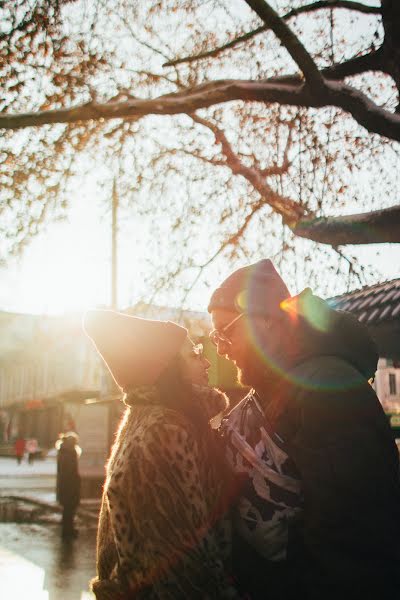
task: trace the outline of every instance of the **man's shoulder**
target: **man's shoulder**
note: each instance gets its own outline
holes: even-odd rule
[[[298,415],[299,423],[304,427],[311,426],[317,429],[327,427],[331,429],[337,426],[349,425],[353,423],[364,423],[376,419],[379,413],[382,412],[379,401],[373,388],[353,364],[335,356],[321,355],[313,358],[296,368],[292,374],[293,387],[288,403],[289,411],[293,411]]]
[[[288,371],[288,378],[292,385],[292,389],[295,396],[297,391],[300,397],[310,395],[306,392],[317,393],[324,393],[341,392],[347,390],[358,390],[362,389],[366,390],[370,388],[367,380],[357,367],[346,360],[338,356],[321,354],[310,358],[298,364]]]
[[[299,376],[303,373],[307,373],[307,375],[314,378],[320,375],[327,376],[332,373],[338,373],[350,371],[357,373],[359,377],[363,377],[356,367],[346,359],[337,355],[320,353],[309,357],[305,357],[303,360],[299,361],[289,369],[289,375],[294,374]]]

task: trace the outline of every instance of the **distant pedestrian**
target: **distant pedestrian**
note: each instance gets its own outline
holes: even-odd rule
[[[36,439],[35,438],[31,438],[26,441],[26,450],[28,454],[28,462],[29,464],[33,464],[35,456],[38,450],[38,443]]]
[[[21,436],[19,436],[16,440],[14,444],[14,449],[18,464],[21,464],[25,451],[25,445],[26,447],[25,439]]]
[[[57,462],[57,488],[56,493],[57,501],[63,506],[62,525],[62,537],[65,539],[76,537],[78,533],[74,526],[74,519],[77,508],[80,502],[80,478],[78,466],[78,458],[81,454],[81,450],[78,444],[78,437],[76,433],[69,432],[62,435],[60,439],[56,442],[56,447],[58,451]]]

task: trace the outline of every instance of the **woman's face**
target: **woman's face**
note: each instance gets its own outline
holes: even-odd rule
[[[185,380],[193,384],[204,385],[208,385],[208,376],[207,372],[210,366],[210,362],[204,357],[201,344],[196,346],[190,338],[187,337],[180,351],[180,355],[182,359],[182,366],[183,376]]]

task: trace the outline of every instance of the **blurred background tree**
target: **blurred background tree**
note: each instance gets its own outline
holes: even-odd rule
[[[400,4],[392,0],[379,3],[332,0],[309,2],[276,0],[273,4],[258,0],[146,0],[91,0],[4,0],[0,6],[0,75],[3,92],[0,119],[3,134],[0,145],[2,263],[19,254],[34,236],[56,220],[66,218],[72,196],[79,193],[79,182],[94,176],[98,192],[109,204],[114,183],[119,202],[120,222],[132,221],[147,227],[144,257],[148,298],[164,300],[169,289],[182,289],[190,305],[191,292],[227,267],[268,255],[293,278],[298,270],[323,293],[333,289],[330,275],[346,274],[349,287],[376,277],[368,267],[355,261],[349,244],[400,242],[399,167],[400,114],[399,109],[400,63]]]

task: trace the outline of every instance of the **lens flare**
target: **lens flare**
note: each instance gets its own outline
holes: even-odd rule
[[[337,373],[332,373],[332,377],[327,377],[325,369],[321,369],[321,377],[315,367],[315,361],[309,362],[311,358],[319,361],[332,360],[327,351],[330,347],[332,327],[335,319],[335,312],[327,306],[325,302],[317,297],[308,289],[297,297],[287,299],[281,303],[281,309],[289,315],[288,326],[282,325],[281,337],[275,332],[269,336],[268,331],[262,323],[262,317],[248,315],[246,320],[247,340],[255,354],[254,359],[260,361],[260,368],[265,367],[266,378],[268,382],[268,372],[282,380],[306,390],[341,391],[352,390],[365,384],[365,380],[362,375],[355,370],[349,370],[347,376],[337,377]],[[310,366],[305,366],[308,361]]]
[[[283,300],[280,305],[281,309],[288,314],[293,321],[297,321],[299,316],[303,317],[308,324],[318,331],[323,332],[328,332],[331,328],[333,316],[333,312],[326,303],[318,297],[314,296],[310,288],[306,288],[302,293],[297,296]]]

